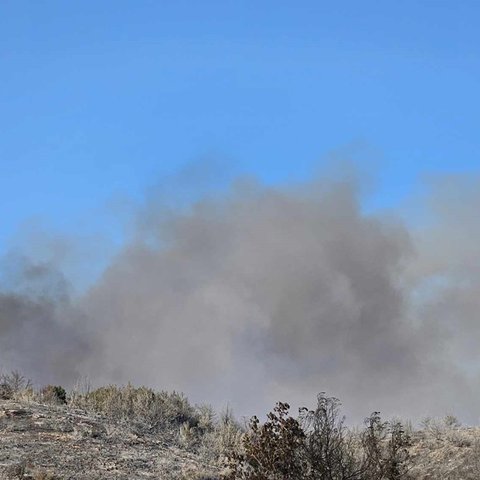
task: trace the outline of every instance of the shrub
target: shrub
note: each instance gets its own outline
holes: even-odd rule
[[[31,381],[26,378],[18,371],[14,370],[9,374],[4,374],[0,375],[0,399],[11,399],[22,393],[23,391],[30,390],[32,386]]]
[[[192,425],[186,422],[181,425],[179,429],[179,433],[178,437],[181,445],[188,448],[194,446],[198,438],[196,429]]]
[[[59,405],[67,403],[67,397],[66,392],[64,388],[60,386],[49,385],[45,387],[40,391],[40,396],[41,400],[48,403],[59,404]]]
[[[200,405],[196,407],[196,414],[198,419],[197,428],[201,434],[205,434],[211,432],[215,429],[216,425],[216,414],[212,406],[208,405]]]
[[[199,421],[198,416],[186,397],[179,393],[157,392],[145,387],[134,387],[130,384],[123,387],[113,385],[99,388],[88,393],[81,398],[76,397],[75,404],[104,415],[116,421],[123,422],[143,431],[150,432],[156,432],[167,429],[174,430],[185,424],[195,428]]]
[[[209,426],[207,430],[200,430],[200,442],[199,451],[201,455],[209,461],[219,463],[224,462],[230,453],[235,452],[239,452],[241,448],[244,431],[235,419],[231,410],[227,408],[221,415],[219,420],[215,420],[212,416],[210,419]],[[203,424],[200,420],[199,427]]]
[[[392,422],[382,422],[378,412],[374,412],[365,422],[366,428],[362,435],[362,445],[364,453],[364,473],[362,478],[369,480],[398,480],[406,477],[410,468],[409,461],[410,459],[407,447],[412,443],[402,424],[398,421]]]
[[[456,416],[449,414],[444,417],[443,422],[446,428],[449,429],[454,429],[459,428],[461,427],[461,423]]]
[[[317,406],[313,411],[305,408],[300,409],[301,424],[306,434],[302,454],[308,467],[307,478],[336,479],[359,479],[365,470],[365,465],[357,455],[358,445],[354,436],[349,434],[344,425],[345,417],[340,417],[339,413],[340,401],[333,397],[326,397],[323,392],[317,396]]]
[[[239,453],[233,452],[229,455],[227,479],[236,480],[397,480],[405,478],[408,474],[409,458],[408,454],[409,438],[400,422],[383,422],[376,411],[365,421],[365,430],[359,434],[349,431],[344,425],[344,418],[339,415],[339,400],[321,393],[317,398],[317,406],[312,411],[302,407],[298,420],[288,415],[289,407],[287,403],[278,403],[273,412],[268,414],[267,421],[262,426],[257,417],[253,417],[249,424],[249,428],[243,439],[243,451]]]
[[[14,393],[11,387],[6,383],[1,382],[3,383],[0,383],[0,399],[3,400],[7,400],[12,398]]]
[[[232,451],[229,460],[230,473],[229,478],[233,479],[256,480],[286,480],[300,478],[304,478],[305,470],[301,456],[305,435],[298,421],[289,415],[289,404],[279,402],[271,413],[267,415],[268,421],[261,425],[259,419],[255,416],[250,420],[248,433],[244,436],[243,445],[244,452],[239,454]]]

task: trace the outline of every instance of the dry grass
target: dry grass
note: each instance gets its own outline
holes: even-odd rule
[[[50,441],[63,442],[72,437],[71,441],[94,442],[99,445],[112,443],[114,438],[135,439],[151,454],[162,444],[162,451],[158,450],[158,464],[173,478],[188,480],[209,480],[218,476],[230,452],[241,452],[245,431],[235,419],[231,411],[227,410],[218,416],[211,407],[192,405],[184,395],[176,392],[154,391],[146,387],[122,386],[111,385],[92,390],[87,382],[63,396],[62,387],[50,386],[37,390],[32,387],[32,383],[18,372],[0,375],[0,403],[17,402],[19,413],[22,409],[34,412],[42,408],[39,418],[55,416],[60,430],[56,433],[42,427],[37,434]],[[480,428],[462,427],[453,415],[441,419],[427,418],[416,429],[406,421],[405,430],[411,438],[409,475],[404,477],[419,480],[480,480]],[[50,480],[66,478],[55,466],[55,457],[35,468],[28,463],[15,461],[10,453],[6,456],[12,460],[7,478],[20,478],[34,480]],[[21,453],[26,436],[20,436],[36,426],[27,422],[20,428],[21,420],[15,420],[15,414],[6,409],[0,421],[0,431],[7,432],[2,426],[14,422],[7,428],[14,428],[11,438],[16,438],[16,449]],[[73,433],[69,434],[71,415],[83,418]],[[351,438],[355,439],[358,432],[351,431]],[[35,442],[29,448],[35,451]],[[67,478],[85,478],[71,475]],[[127,448],[136,448],[133,444]]]

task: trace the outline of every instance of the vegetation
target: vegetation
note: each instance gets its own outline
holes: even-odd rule
[[[43,408],[41,418],[51,409],[61,417],[63,409],[73,414],[95,419],[96,427],[81,423],[85,435],[100,440],[115,435],[133,434],[133,438],[141,437],[143,442],[167,446],[189,457],[195,466],[193,470],[175,478],[195,480],[297,480],[396,480],[440,478],[454,480],[480,479],[480,429],[463,427],[455,417],[448,415],[442,419],[425,418],[417,430],[410,424],[394,420],[384,422],[377,411],[371,414],[360,429],[349,429],[340,411],[341,404],[338,399],[320,393],[313,409],[301,408],[297,415],[291,415],[289,404],[279,402],[263,421],[254,416],[244,427],[240,425],[229,408],[219,415],[208,405],[192,405],[182,393],[157,391],[144,387],[110,385],[94,389],[87,386],[67,391],[60,385],[50,385],[36,390],[28,379],[18,372],[0,375],[0,400],[25,405],[18,410],[19,416],[31,404]],[[63,478],[59,472],[52,473],[44,468],[46,463],[37,471],[18,464],[15,468],[20,472],[16,478]],[[61,428],[68,432],[72,427],[66,421]],[[26,467],[29,472],[19,475]]]
[[[0,399],[10,399],[23,393],[32,391],[32,385],[31,381],[27,379],[19,372],[15,370],[8,374],[0,374]]]
[[[278,403],[272,412],[267,415],[268,420],[262,425],[256,416],[250,421],[249,428],[243,439],[243,449],[241,453],[233,452],[230,457],[230,479],[253,480],[288,480],[293,479],[318,480],[399,480],[407,476],[409,468],[409,453],[410,439],[400,422],[382,422],[378,412],[373,413],[365,422],[365,430],[359,434],[347,430],[344,425],[344,418],[339,416],[339,401],[322,393],[318,397],[317,407],[313,410],[301,409],[298,420],[289,415],[289,405],[285,403]]]
[[[43,402],[47,403],[60,404],[67,404],[67,395],[66,391],[63,387],[59,386],[48,385],[40,390],[40,396]]]

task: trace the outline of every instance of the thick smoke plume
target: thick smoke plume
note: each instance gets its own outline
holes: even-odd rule
[[[152,201],[138,213],[136,232],[94,285],[80,298],[71,298],[67,284],[54,267],[21,261],[12,282],[7,274],[0,298],[0,364],[5,368],[16,366],[35,379],[69,383],[78,375],[88,375],[95,383],[132,381],[155,387],[182,390],[196,401],[211,401],[217,406],[230,403],[239,414],[261,413],[279,399],[308,405],[320,390],[341,398],[352,418],[359,419],[373,411],[416,418],[453,412],[468,422],[478,422],[480,334],[480,260],[479,181],[472,181],[468,190],[464,182],[451,178],[436,186],[414,228],[395,215],[363,214],[354,182],[313,182],[290,189],[266,187],[252,182],[237,183],[227,193],[199,200],[178,211]]]
[[[33,374],[36,380],[43,383],[54,382],[68,382],[79,374],[79,367],[93,347],[94,342],[84,332],[84,316],[70,302],[67,282],[59,272],[47,265],[41,264],[33,264],[22,257],[8,256],[2,263],[0,302],[0,365],[6,371],[16,369]]]

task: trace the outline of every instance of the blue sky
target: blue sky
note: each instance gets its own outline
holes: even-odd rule
[[[377,176],[378,192],[372,203],[379,206],[391,206],[406,196],[426,173],[479,172],[480,78],[480,2],[474,1],[235,1],[35,1],[7,0],[0,3],[0,251],[5,250],[21,225],[33,219],[63,230],[99,228],[94,211],[119,194],[139,198],[147,187],[186,165],[205,158],[226,161],[234,172],[252,174],[269,183],[296,181],[311,175],[330,151],[362,152],[359,159]]]

